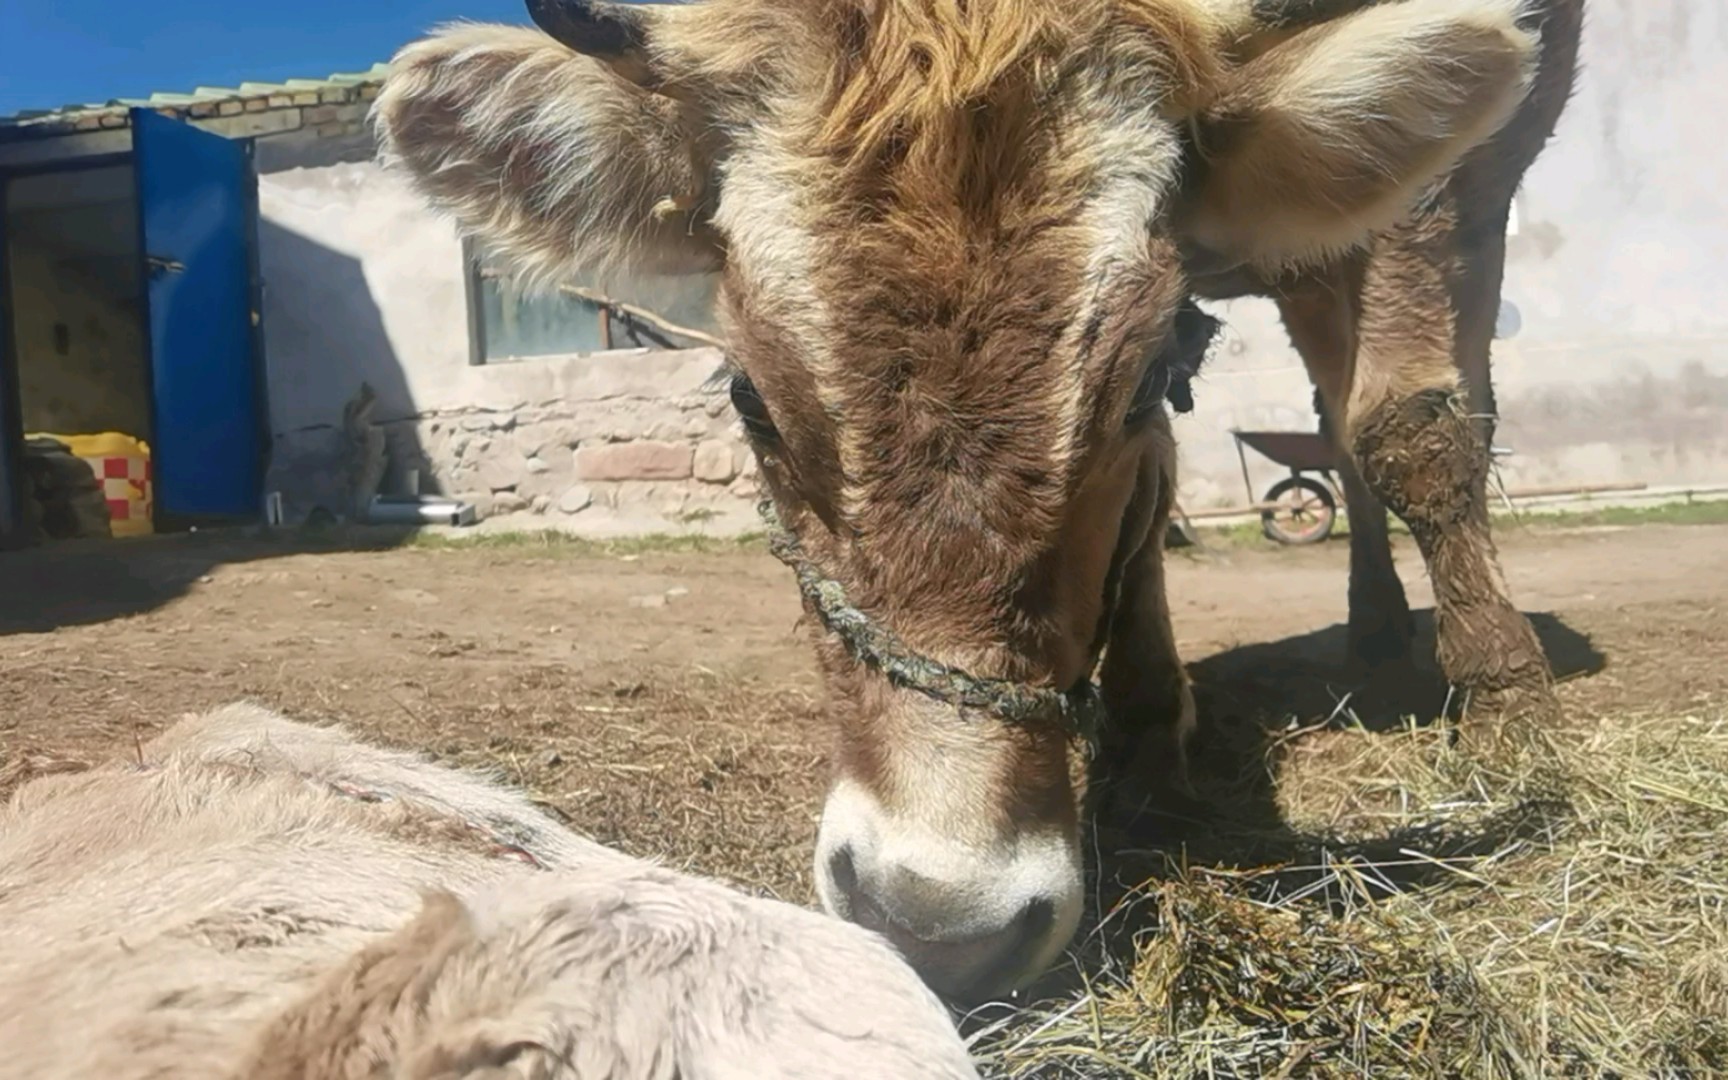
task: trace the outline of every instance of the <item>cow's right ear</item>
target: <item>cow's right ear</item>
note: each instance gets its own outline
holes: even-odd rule
[[[666,75],[652,59],[650,38],[654,20],[663,16],[642,6],[580,0],[526,0],[526,7],[533,21],[550,36],[574,51],[600,61],[626,80],[646,90],[656,90],[669,85]]]
[[[513,275],[530,286],[619,273],[692,273],[719,268],[722,244],[708,224],[710,175],[718,150],[715,134],[693,92],[668,73],[666,56],[652,44],[657,21],[678,15],[678,9],[535,0],[529,10],[545,29],[481,24],[448,25],[396,54],[373,111],[382,158],[436,208],[454,217],[460,229],[509,262]]]
[[[1268,273],[1346,252],[1406,215],[1423,191],[1503,127],[1526,97],[1535,69],[1540,42],[1531,27],[1532,0],[1401,0],[1397,3],[1365,4],[1359,0],[1255,0],[1256,11],[1283,11],[1282,38],[1228,75],[1218,96],[1190,117],[1196,148],[1194,167],[1180,220],[1195,257],[1223,266],[1246,264]],[[1351,6],[1360,10],[1302,25],[1302,18]]]

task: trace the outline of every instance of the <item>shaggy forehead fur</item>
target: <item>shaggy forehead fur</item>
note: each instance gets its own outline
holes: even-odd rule
[[[777,409],[789,451],[817,510],[865,533],[891,530],[920,545],[987,541],[1025,556],[1056,529],[1066,498],[1085,474],[1091,435],[1112,422],[1179,296],[1175,250],[1153,239],[1152,227],[1174,185],[1180,150],[1169,114],[1214,77],[1217,30],[1193,5],[1175,2],[1046,4],[1015,0],[833,0],[785,17],[806,27],[795,49],[761,62],[781,88],[726,162],[717,222],[730,243],[726,299],[734,351]],[[710,5],[715,19],[775,2]],[[827,28],[820,48],[811,48],[812,27]]]
[[[1073,0],[1061,4],[1039,0],[719,0],[668,12],[657,21],[652,47],[665,67],[714,85],[755,93],[776,80],[806,80],[795,89],[808,92],[812,78],[826,85],[820,116],[825,137],[840,145],[881,141],[903,124],[915,125],[977,100],[1010,78],[1049,83],[1100,47],[1141,49],[1140,62],[1152,65],[1187,99],[1207,90],[1217,75],[1216,52],[1245,18],[1239,0]]]

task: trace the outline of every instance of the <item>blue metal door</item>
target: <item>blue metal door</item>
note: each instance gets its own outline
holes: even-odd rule
[[[153,398],[152,456],[158,521],[167,524],[257,515],[260,507],[267,434],[262,381],[255,340],[253,250],[256,234],[255,177],[249,144],[221,137],[145,109],[133,109],[132,124],[143,254],[148,282],[148,316]]]

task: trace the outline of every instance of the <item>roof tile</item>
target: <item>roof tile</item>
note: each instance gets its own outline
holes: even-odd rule
[[[378,63],[360,72],[336,72],[322,79],[295,78],[276,82],[243,82],[236,88],[199,86],[188,92],[157,91],[145,97],[116,98],[105,102],[67,104],[56,108],[32,108],[0,116],[0,140],[38,133],[45,135],[129,124],[128,107],[152,108],[171,114],[179,110],[196,117],[206,117],[220,113],[225,105],[233,112],[247,108],[242,99],[266,99],[268,109],[294,104],[316,104],[321,96],[332,102],[352,100],[356,94],[368,100],[367,90],[379,84],[390,71],[388,63]]]

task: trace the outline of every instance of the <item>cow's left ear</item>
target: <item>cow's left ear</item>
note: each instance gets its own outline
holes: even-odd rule
[[[1180,220],[1187,244],[1214,261],[1274,270],[1349,249],[1405,215],[1422,190],[1505,124],[1527,92],[1539,43],[1520,23],[1524,0],[1403,0],[1374,6],[1292,32],[1224,77],[1220,91],[1191,118],[1195,144],[1193,166]]]
[[[655,41],[664,21],[683,15],[676,6],[633,7],[536,0],[529,10],[545,28],[456,23],[400,50],[372,111],[382,155],[432,206],[453,216],[462,231],[505,258],[517,278],[532,285],[609,274],[673,274],[714,270],[724,258],[720,242],[707,221],[713,207],[709,180],[720,150],[716,130],[698,100],[703,96]]]

